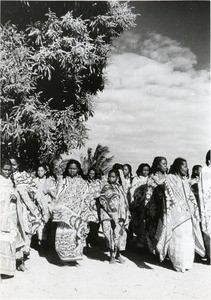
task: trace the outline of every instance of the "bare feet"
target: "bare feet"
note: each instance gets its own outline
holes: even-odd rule
[[[18,271],[22,271],[23,272],[27,270],[27,269],[24,264],[22,264],[18,266],[17,269]]]
[[[115,258],[112,257],[109,262],[109,264],[115,264],[116,263]]]

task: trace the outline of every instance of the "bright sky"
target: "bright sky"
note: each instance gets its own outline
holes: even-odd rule
[[[142,15],[138,17],[136,28],[125,33],[115,44],[115,49],[110,58],[106,71],[108,82],[104,90],[95,100],[97,106],[94,117],[88,121],[89,135],[90,139],[85,146],[95,148],[98,143],[109,146],[111,155],[115,155],[114,162],[132,164],[134,174],[140,163],[145,162],[151,164],[154,156],[166,156],[169,166],[177,156],[187,158],[190,168],[195,164],[204,164],[205,155],[210,147],[210,116],[209,49],[209,2],[156,2],[131,2],[135,12]]]

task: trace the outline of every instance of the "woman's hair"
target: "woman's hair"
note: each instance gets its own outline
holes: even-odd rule
[[[94,167],[90,167],[87,174],[87,180],[89,180],[89,173],[92,171],[96,172],[95,173],[94,180],[98,179],[97,178],[97,172],[95,168]]]
[[[122,183],[120,175],[118,170],[116,169],[111,169],[108,174],[108,178],[112,172],[113,173],[117,176],[117,177],[119,181],[119,184],[122,185]]]
[[[166,160],[166,158],[164,157],[158,156],[154,158],[152,165],[150,169],[150,174],[154,174],[158,171],[158,167],[160,163],[162,160]]]
[[[194,165],[192,169],[192,173],[191,177],[192,179],[196,178],[196,176],[195,171],[198,171],[200,167],[201,168],[203,167],[200,165]]]
[[[69,172],[68,170],[71,164],[75,164],[77,166],[78,170],[78,175],[79,175],[84,179],[83,171],[82,170],[81,165],[77,160],[71,159],[70,159],[67,164],[65,170],[63,174],[63,178],[67,178],[65,177],[69,176]]]
[[[104,172],[100,169],[96,169],[96,179],[97,179],[101,180],[103,175],[104,175]]]
[[[49,176],[49,166],[48,165],[44,163],[41,163],[37,166],[36,171],[36,177],[38,177],[38,168],[42,167],[46,172],[45,176],[46,176],[47,179]]]
[[[205,161],[207,166],[209,166],[209,161],[211,160],[210,156],[211,150],[209,150],[206,155]]]
[[[117,163],[113,165],[112,169],[115,170],[123,169],[123,165],[118,163]]]
[[[175,159],[173,163],[170,167],[169,174],[175,174],[173,175],[179,174],[180,169],[181,165],[185,162],[187,163],[188,162],[184,159],[179,157]],[[189,176],[188,173],[187,176]]]
[[[8,165],[11,166],[11,178],[13,185],[13,187],[15,187],[14,176],[13,178],[12,168],[12,164],[10,160],[11,159],[5,158],[1,160],[1,170],[4,166]]]
[[[12,167],[11,161],[9,159],[5,158],[1,160],[1,169],[4,167],[2,166],[9,165]]]
[[[25,171],[24,166],[23,168],[23,164],[21,160],[18,156],[14,155],[10,155],[8,159],[10,159],[8,160],[14,159],[18,165],[18,168],[20,172]]]
[[[130,183],[132,183],[133,177],[132,172],[132,168],[130,164],[124,164],[123,167],[123,169],[125,165],[129,170]]]
[[[149,164],[145,163],[143,163],[139,165],[137,170],[136,171],[137,176],[140,176],[142,173],[144,168],[147,167],[148,167],[148,168],[150,172],[150,168]]]

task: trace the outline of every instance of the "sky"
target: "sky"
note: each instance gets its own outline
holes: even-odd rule
[[[107,78],[107,83],[104,91],[95,98],[96,108],[94,117],[89,119],[87,126],[90,130],[89,137],[86,147],[95,148],[98,143],[108,146],[112,155],[114,155],[114,162],[131,164],[135,173],[139,164],[145,162],[151,164],[154,156],[166,156],[169,166],[177,156],[183,157],[187,159],[190,168],[195,164],[204,164],[205,155],[210,147],[210,106],[209,57],[210,49],[209,30],[210,15],[209,2],[191,1],[170,1],[166,2],[158,1],[139,1],[130,3],[134,8],[134,13],[139,14],[136,27],[128,31],[115,41],[113,50],[110,56],[108,66],[105,71]]]

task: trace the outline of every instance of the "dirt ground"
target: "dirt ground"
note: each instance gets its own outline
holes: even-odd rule
[[[109,265],[108,254],[104,245],[104,241],[101,237],[102,241],[98,248],[85,248],[85,255],[79,267],[62,265],[53,249],[49,249],[44,255],[40,255],[36,248],[31,250],[30,258],[26,262],[27,272],[16,272],[15,277],[8,279],[3,279],[0,288],[0,299],[40,298],[71,299],[85,298],[92,299],[178,299],[211,299],[211,268],[204,259],[196,258],[193,268],[185,273],[179,273],[174,271],[169,260],[160,264],[156,257],[143,250],[138,249],[132,244],[124,254],[125,264],[119,264]]]

